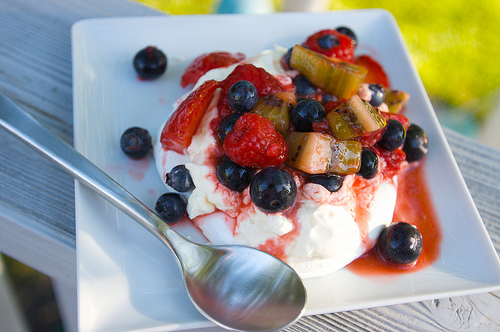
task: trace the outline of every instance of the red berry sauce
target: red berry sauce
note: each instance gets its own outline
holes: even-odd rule
[[[438,259],[440,252],[440,247],[442,236],[437,216],[433,206],[425,178],[425,174],[423,162],[411,164],[398,175],[398,193],[394,215],[393,222],[404,221],[416,226],[423,238],[423,250],[419,258],[415,263],[408,265],[403,265],[391,264],[380,257],[376,246],[346,267],[351,271],[360,275],[392,275],[417,271],[428,267]]]

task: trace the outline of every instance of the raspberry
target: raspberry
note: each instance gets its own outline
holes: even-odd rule
[[[348,62],[353,63],[355,59],[354,56],[355,44],[352,39],[348,36],[339,32],[339,31],[331,29],[325,29],[317,32],[308,37],[304,45],[308,47],[311,50],[322,54],[331,58],[336,58]],[[324,43],[325,39],[330,42]]]
[[[281,135],[275,128],[271,121],[257,114],[251,113],[244,113],[238,120],[231,131],[226,136],[223,147],[226,154],[232,161],[241,166],[259,168],[273,166],[277,167],[282,166],[288,158],[289,152],[287,144]]]
[[[245,57],[245,55],[241,53],[237,53],[233,54],[226,52],[212,52],[210,53],[206,53],[199,56],[187,67],[181,79],[181,85],[183,88],[191,84],[195,84],[201,76],[210,70],[215,68],[226,67],[232,64],[242,61]]]
[[[406,160],[406,156],[402,149],[397,149],[393,151],[388,151],[378,147],[379,146],[375,145],[371,147],[377,155],[385,160],[386,164],[385,168],[381,170],[387,178],[391,178],[396,175],[397,175],[401,168],[401,164]]]

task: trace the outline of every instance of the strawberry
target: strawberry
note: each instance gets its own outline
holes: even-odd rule
[[[270,94],[280,92],[284,90],[284,88],[280,82],[273,76],[263,69],[264,68],[257,67],[251,64],[241,64],[236,67],[233,71],[223,82],[223,91],[225,96],[231,86],[238,81],[242,80],[246,80],[252,82],[256,88],[260,97],[266,96]]]
[[[386,112],[382,112],[382,113],[386,118],[387,121],[389,121],[389,119],[393,119],[398,121],[402,123],[406,131],[408,129],[409,125],[409,121],[407,117],[401,114],[398,114]]]
[[[222,93],[219,105],[219,114],[222,119],[234,112],[229,105],[227,99],[227,93],[233,84],[241,80],[246,80],[251,82],[256,87],[259,98],[275,93],[284,91],[285,89],[281,83],[277,79],[262,68],[249,64],[242,64],[237,66],[234,70],[222,83]]]
[[[182,154],[186,148],[190,145],[192,138],[204,113],[210,102],[215,91],[219,86],[219,82],[211,80],[205,82],[195,90],[185,99],[168,119],[162,131],[160,140],[164,149],[172,150]]]
[[[199,56],[187,67],[184,73],[181,78],[181,83],[180,83],[183,88],[191,84],[195,84],[201,76],[202,76],[207,72],[212,69],[228,66],[241,61],[245,59],[245,55],[241,53],[237,53],[233,54],[228,52],[223,52],[219,51],[219,52],[206,53]]]
[[[309,36],[303,45],[311,50],[331,58],[336,58],[348,62],[353,63],[355,58],[354,59],[355,42],[348,36],[339,32],[339,31],[331,29],[326,29],[317,32]],[[331,38],[332,41],[322,42],[326,39]]]
[[[380,84],[387,88],[390,88],[390,82],[388,77],[386,73],[381,64],[371,57],[367,55],[359,55],[355,60],[355,64],[364,67],[368,70],[367,76],[365,78],[364,82],[367,83]]]
[[[227,135],[224,141],[223,147],[226,154],[232,161],[241,166],[262,168],[272,166],[278,167],[283,165],[288,158],[289,150],[287,145],[283,137],[275,128],[271,121],[255,113],[245,113],[238,119],[233,128]]]

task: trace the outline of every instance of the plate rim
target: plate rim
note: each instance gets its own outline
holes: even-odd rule
[[[98,25],[133,23],[153,20],[159,22],[163,22],[164,20],[177,21],[189,20],[193,18],[192,16],[183,15],[174,17],[170,16],[99,18],[84,19],[73,24],[71,31],[72,36],[73,78],[73,109],[76,115],[80,115],[82,101],[78,95],[77,89],[80,88],[79,84],[82,84],[80,72],[75,63],[79,61],[78,56],[79,47],[81,47],[77,41],[81,41],[82,36],[86,33],[85,29]],[[389,12],[383,9],[363,9],[361,10],[347,10],[324,13],[278,13],[266,15],[266,17],[278,15],[300,16],[321,15],[337,15],[345,13],[355,14],[360,13],[370,15],[380,15],[396,27],[395,32],[399,37],[405,52],[411,61],[410,55],[400,31],[394,18]],[[449,155],[462,183],[460,185],[464,187],[469,200],[473,205],[475,213],[478,219],[482,222],[481,218],[463,178],[441,127],[440,126],[437,132],[443,144],[445,151]],[[338,311],[347,310],[362,309],[381,306],[419,301],[434,298],[434,295],[425,294],[410,298],[403,302],[394,298],[394,302],[387,301],[381,304],[372,303],[362,307],[352,305],[350,309],[343,309]],[[499,284],[475,288],[470,290],[465,290],[457,292],[444,292],[441,294],[434,294],[442,297],[460,295],[465,295],[500,290],[500,280]],[[410,69],[414,72],[417,82],[425,94],[424,102],[427,103],[429,108],[433,109],[431,105],[419,76],[413,63],[410,61]],[[78,116],[74,116],[74,143],[77,148],[80,146],[80,141],[78,120]],[[220,16],[228,17],[232,20],[238,17],[247,17],[251,15],[237,14],[229,14],[225,15],[200,15],[206,18],[210,18],[225,19]],[[78,200],[81,194],[79,185],[75,185],[75,211],[77,208]],[[80,272],[81,268],[79,260],[79,250],[77,250],[77,287],[80,279]],[[496,251],[483,223],[482,229],[489,240],[490,246],[496,256]],[[76,217],[76,235],[77,249],[79,248],[79,221]],[[306,314],[311,314],[326,313],[323,312],[306,311]],[[500,266],[500,262],[497,255],[497,265]],[[336,310],[330,310],[327,312],[336,312]],[[435,113],[430,115],[435,118]],[[79,298],[84,295],[79,293]],[[205,326],[211,326],[210,322]],[[80,307],[77,312],[80,314]]]

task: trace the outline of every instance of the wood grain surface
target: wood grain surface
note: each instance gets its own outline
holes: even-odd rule
[[[10,98],[64,140],[72,144],[72,76],[70,28],[73,23],[81,19],[96,17],[163,15],[154,10],[126,0],[0,0],[0,92]],[[75,222],[74,209],[74,180],[0,128],[0,251],[74,288],[76,284]],[[495,292],[378,308],[305,317],[286,331],[500,331],[500,292]],[[482,145],[450,130],[444,131],[469,189],[498,253],[500,249],[500,151]]]

